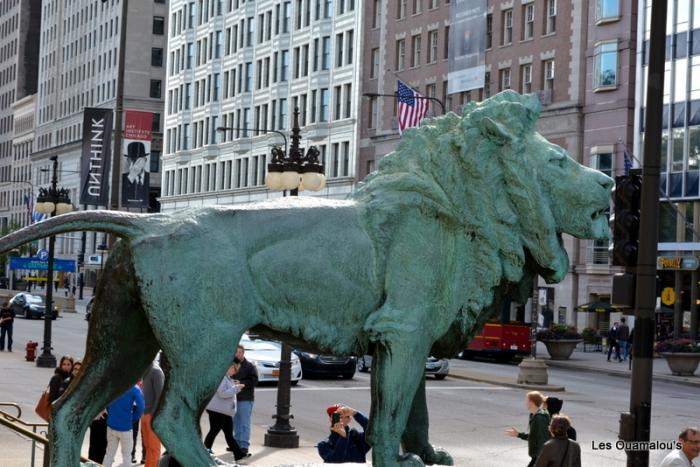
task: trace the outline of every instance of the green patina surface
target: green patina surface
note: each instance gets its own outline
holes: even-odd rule
[[[347,202],[306,197],[288,198],[257,204],[181,211],[173,214],[143,215],[102,211],[79,212],[57,217],[0,239],[1,252],[40,237],[73,230],[101,230],[124,237],[113,250],[98,288],[91,321],[83,374],[56,405],[50,435],[53,442],[52,466],[77,466],[81,440],[91,419],[108,403],[136,381],[160,347],[171,365],[153,426],[164,444],[187,467],[214,465],[201,444],[197,420],[233,356],[238,339],[246,329],[329,353],[358,355],[373,351],[372,394],[369,437],[375,467],[453,463],[448,453],[429,444],[423,370],[426,356],[453,356],[498,308],[503,297],[525,301],[535,272],[551,282],[562,280],[568,269],[568,259],[560,238],[563,232],[581,238],[606,238],[608,230],[605,213],[613,180],[572,160],[563,149],[546,141],[534,130],[541,109],[536,97],[504,92],[483,102],[468,104],[462,116],[452,114],[425,121],[420,129],[407,131],[397,151],[387,156]]]

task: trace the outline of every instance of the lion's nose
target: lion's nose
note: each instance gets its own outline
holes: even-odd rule
[[[601,175],[598,180],[599,184],[604,188],[609,191],[611,190],[614,184],[614,180],[607,176],[603,174],[599,174]]]

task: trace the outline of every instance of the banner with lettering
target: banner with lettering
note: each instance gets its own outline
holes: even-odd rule
[[[150,172],[150,153],[152,136],[153,116],[151,112],[129,110],[125,111],[125,128],[122,155],[121,202],[122,207],[146,208],[149,206]]]
[[[79,202],[83,205],[107,206],[109,201],[109,177],[111,161],[111,151],[113,120],[113,113],[111,109],[95,108],[84,108],[82,153],[81,164],[81,188]]]
[[[485,77],[485,55],[487,31],[487,0],[453,0],[450,7],[451,24],[449,34],[448,61],[448,93],[452,94],[484,87]]]

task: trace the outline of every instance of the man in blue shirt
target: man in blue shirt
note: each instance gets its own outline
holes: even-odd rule
[[[142,391],[138,386],[134,386],[121,396],[109,404],[107,408],[107,445],[106,454],[104,462],[104,467],[112,467],[115,457],[118,445],[121,444],[122,458],[121,467],[131,467],[131,451],[133,446],[132,427],[142,416],[144,409],[144,397]]]
[[[366,463],[366,454],[372,448],[366,441],[364,432],[367,428],[368,420],[363,414],[350,407],[335,404],[327,408],[326,412],[331,420],[331,432],[328,438],[321,441],[317,444],[318,451],[325,463],[343,463],[347,462]],[[349,426],[353,418],[362,428],[362,432],[349,428]]]

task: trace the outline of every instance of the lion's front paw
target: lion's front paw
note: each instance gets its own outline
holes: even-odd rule
[[[431,454],[423,457],[423,461],[428,465],[446,465],[450,466],[455,465],[452,456],[444,449],[440,447],[434,447]]]
[[[424,467],[425,464],[421,458],[414,454],[409,453],[402,455],[397,459],[400,467]]]

